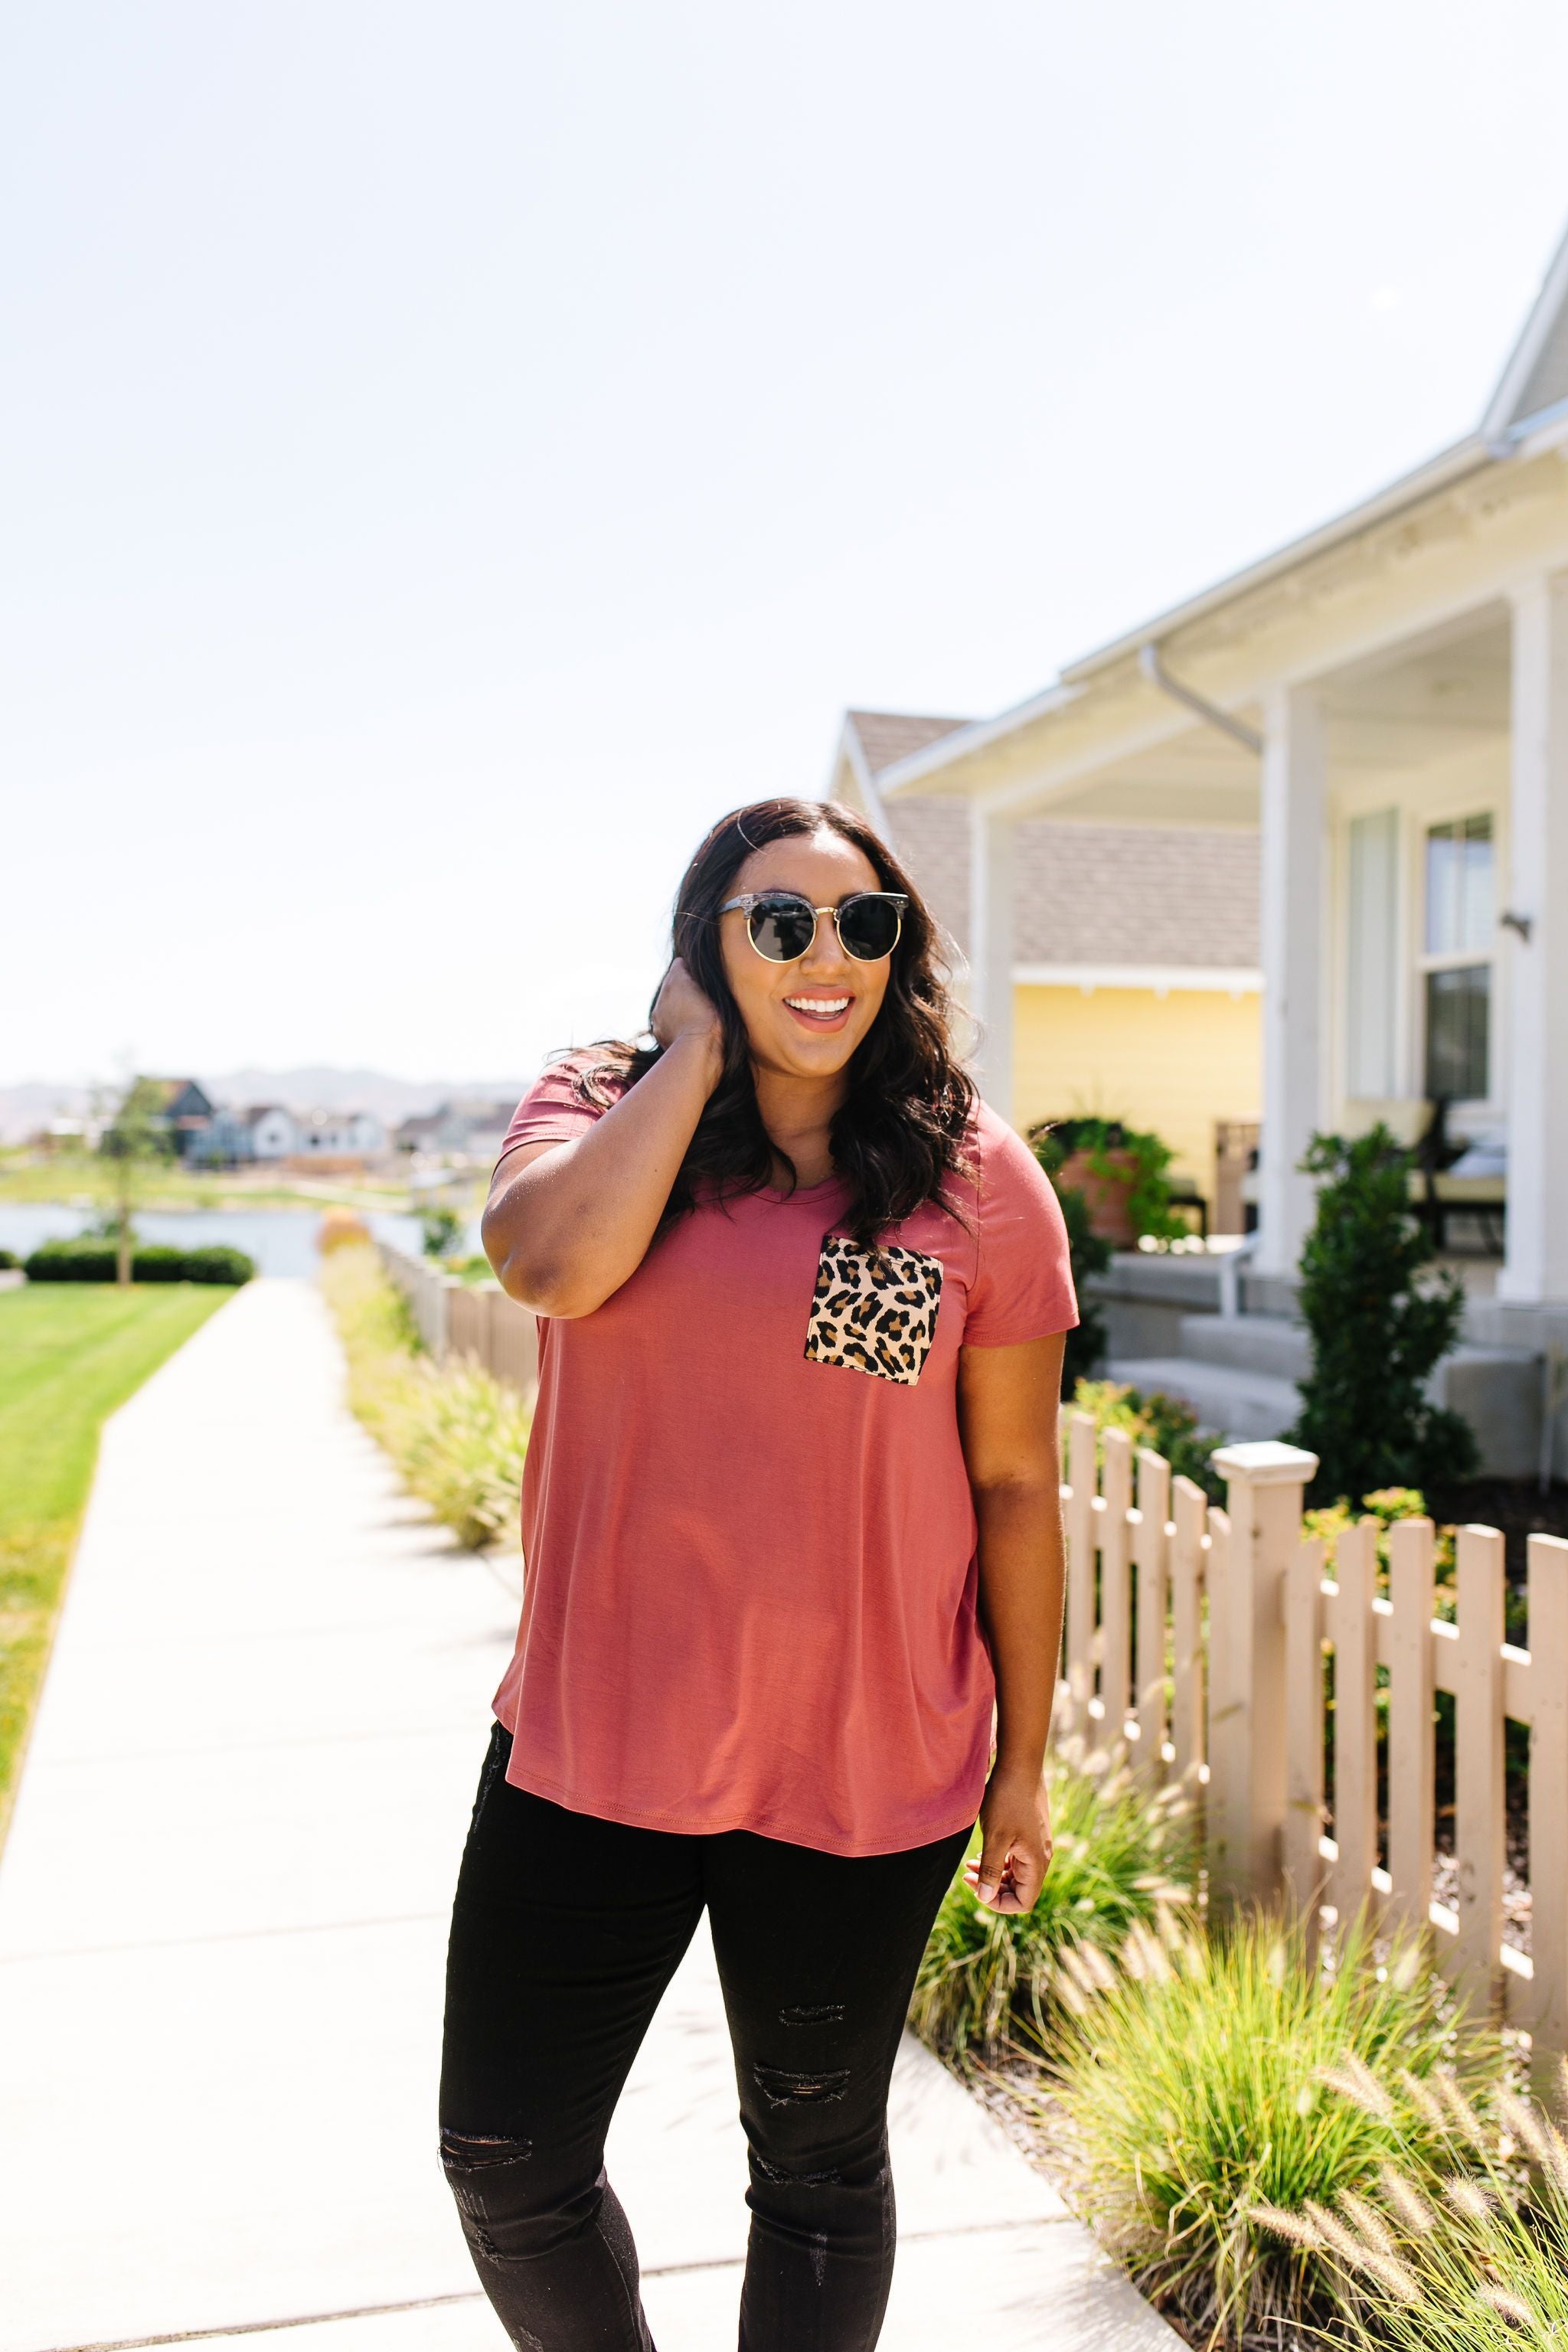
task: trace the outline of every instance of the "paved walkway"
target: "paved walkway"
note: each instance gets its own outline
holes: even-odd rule
[[[506,2352],[502,2335],[477,2291],[432,2150],[445,1916],[514,1604],[507,1570],[463,1556],[419,1517],[340,1402],[340,1359],[316,1293],[301,1283],[258,1281],[225,1307],[111,1423],[0,1881],[0,2352],[50,2352],[188,2340],[305,2352]],[[973,2341],[994,2352],[1168,2352],[1177,2340],[1096,2263],[1087,2235],[965,2095],[911,2041],[896,2080],[895,2157],[904,2236],[886,2352],[944,2352]],[[667,1998],[616,2120],[610,2165],[637,2234],[660,2352],[731,2352],[745,2226],[742,2147],[710,1954],[700,1937]]]

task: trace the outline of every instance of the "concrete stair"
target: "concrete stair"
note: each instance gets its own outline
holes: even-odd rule
[[[1278,1437],[1294,1422],[1300,1404],[1295,1384],[1264,1373],[1205,1362],[1190,1357],[1111,1359],[1107,1367],[1109,1377],[1145,1391],[1160,1390],[1190,1404],[1203,1427],[1232,1441]]]
[[[1296,1420],[1300,1403],[1297,1383],[1310,1369],[1310,1341],[1304,1327],[1279,1317],[1258,1315],[1229,1318],[1199,1313],[1182,1317],[1180,1354],[1111,1357],[1109,1376],[1146,1391],[1160,1389],[1190,1403],[1203,1426],[1234,1441],[1280,1436]],[[1444,1360],[1430,1384],[1434,1400],[1459,1412],[1476,1432],[1484,1474],[1507,1477],[1528,1477],[1539,1458],[1542,1361],[1527,1347],[1462,1345]]]
[[[1310,1343],[1305,1327],[1279,1317],[1254,1315],[1228,1318],[1215,1315],[1192,1314],[1182,1318],[1180,1356],[1204,1364],[1261,1375],[1292,1387],[1310,1368]]]

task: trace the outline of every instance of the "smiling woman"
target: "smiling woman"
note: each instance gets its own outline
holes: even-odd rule
[[[526,1591],[454,1907],[441,2117],[444,2157],[477,2268],[514,2342],[547,2352],[647,2352],[631,2237],[602,2170],[605,2130],[633,2053],[705,1907],[724,1983],[751,2158],[752,2228],[741,2326],[747,2352],[868,2352],[879,2330],[894,2257],[885,2112],[892,2059],[927,1933],[979,1812],[984,1832],[971,1885],[996,1911],[1028,1909],[1050,1856],[1041,1773],[1059,1643],[1062,1557],[1056,1431],[1063,1333],[1076,1319],[1060,1210],[1032,1154],[981,1105],[952,1052],[935,925],[910,881],[864,821],[837,806],[782,800],[739,810],[712,828],[683,877],[649,1044],[610,1043],[547,1068],[513,1118],[485,1213],[485,1245],[506,1289],[541,1316],[541,1386],[522,1485]]]

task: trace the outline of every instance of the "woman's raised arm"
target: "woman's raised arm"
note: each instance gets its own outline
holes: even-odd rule
[[[500,1282],[510,1297],[540,1315],[570,1319],[590,1314],[625,1283],[640,1264],[655,1234],[686,1151],[722,1067],[721,1032],[714,1007],[678,959],[666,977],[654,1009],[653,1032],[666,1049],[650,1071],[585,1132],[572,1142],[523,1144],[504,1155],[494,1172],[480,1227],[484,1248]]]

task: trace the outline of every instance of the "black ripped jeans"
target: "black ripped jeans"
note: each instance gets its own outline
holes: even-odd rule
[[[910,1851],[849,1859],[742,1832],[697,1836],[642,1830],[567,1811],[504,1780],[510,1736],[498,1724],[486,1759],[451,1924],[440,2113],[442,2158],[480,2280],[516,2347],[544,2352],[652,2352],[630,2230],[603,2170],[605,2141],[613,2109],[659,2000],[707,1906],[731,2037],[750,2160],[752,2222],[741,2315],[740,2352],[868,2352],[878,2340],[890,2281],[895,2231],[886,2130],[889,2079],[916,1970],[935,1912],[966,1843],[965,1832]]]

